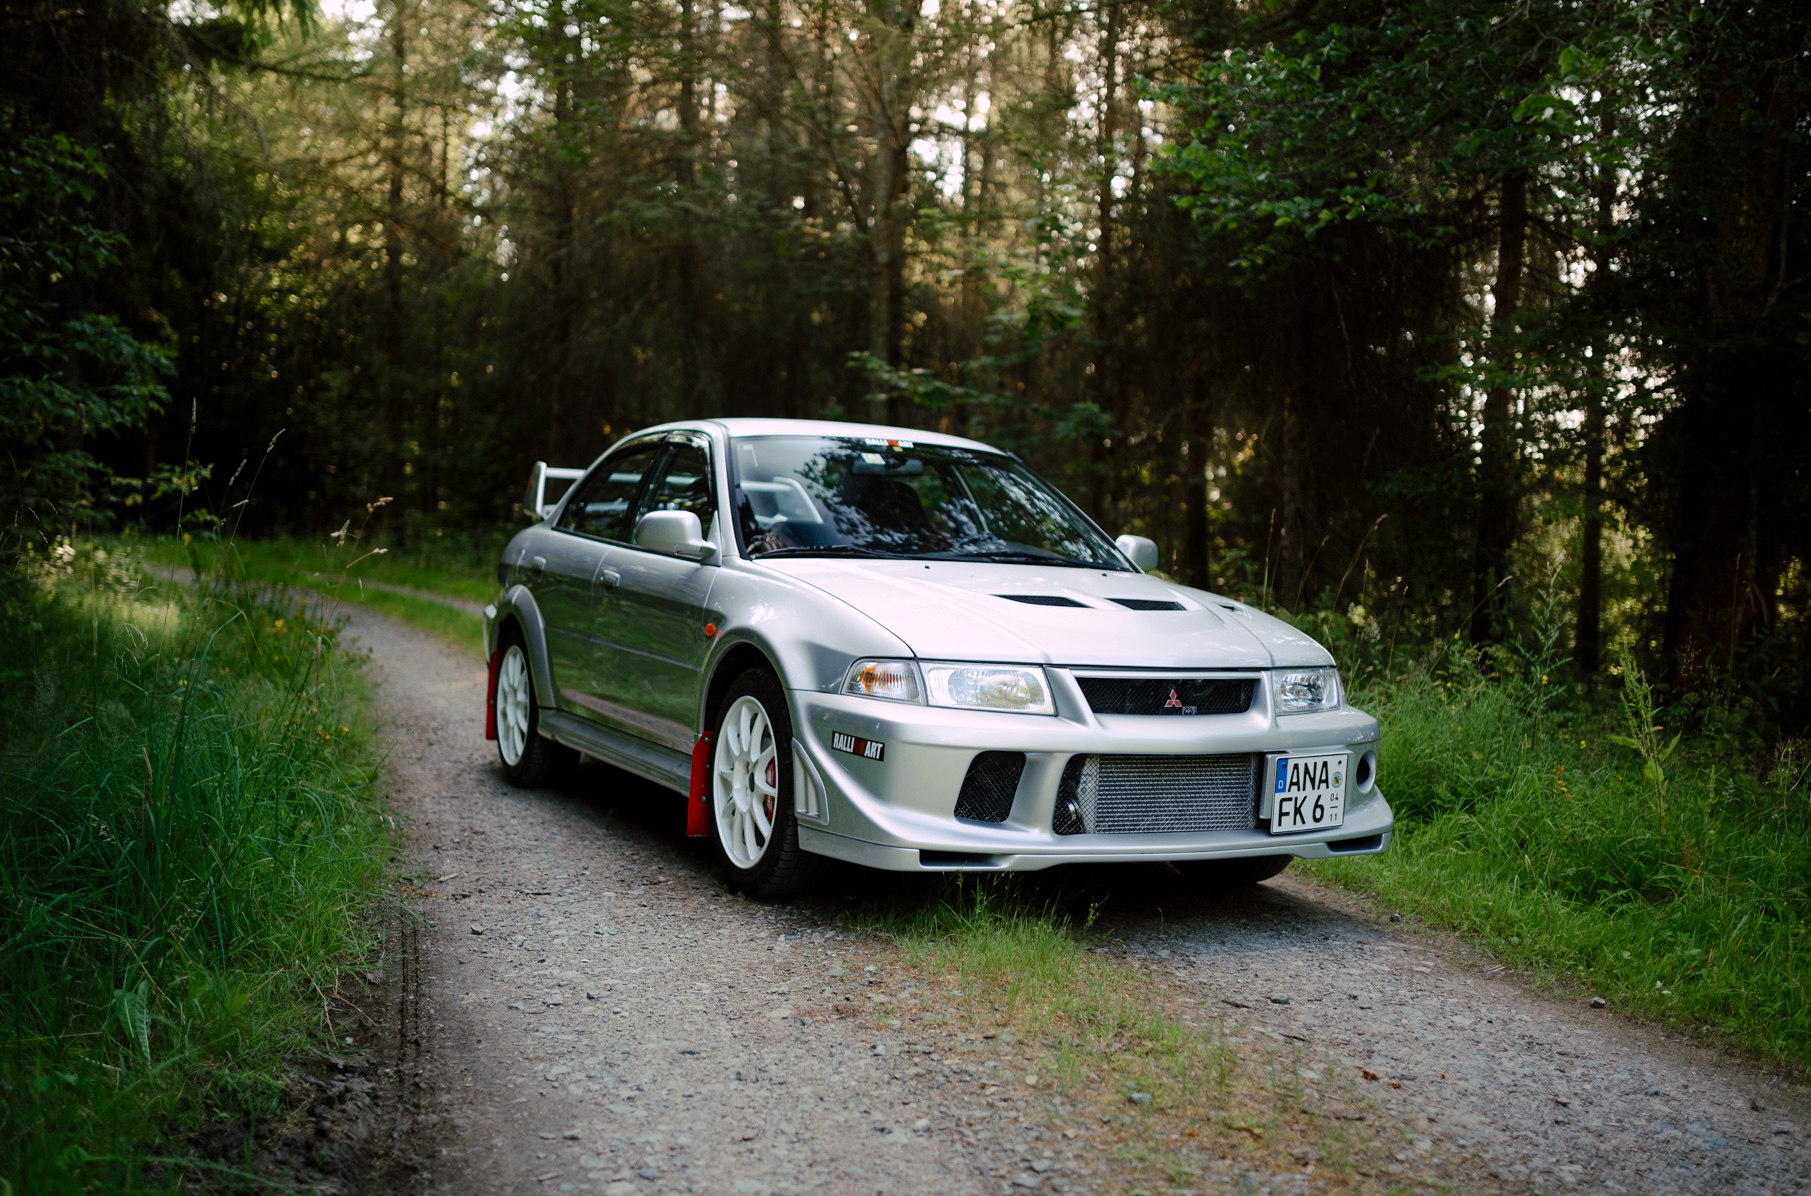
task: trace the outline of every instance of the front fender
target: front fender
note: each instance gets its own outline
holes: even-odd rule
[[[850,662],[861,657],[911,658],[911,648],[871,617],[809,585],[783,575],[725,565],[714,582],[707,603],[719,629],[704,664],[705,684],[701,687],[698,727],[708,730],[714,703],[734,674],[758,652],[778,673],[783,688],[832,692],[840,687]]]
[[[537,705],[545,708],[560,708],[553,683],[551,665],[547,647],[545,623],[531,591],[521,585],[513,585],[484,614],[484,643],[487,657],[494,655],[498,647],[501,630],[506,623],[513,620],[520,628],[529,658]]]

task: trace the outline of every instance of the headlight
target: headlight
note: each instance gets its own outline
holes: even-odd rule
[[[923,666],[930,705],[938,706],[1040,714],[1055,714],[1054,703],[1043,669],[1006,666],[941,664],[927,664]]]
[[[843,693],[897,701],[918,702],[922,700],[915,667],[911,661],[893,660],[861,660],[854,663],[847,674],[843,688]]]
[[[1334,709],[1340,703],[1340,691],[1337,668],[1319,668],[1282,671],[1273,676],[1278,714],[1290,714]]]

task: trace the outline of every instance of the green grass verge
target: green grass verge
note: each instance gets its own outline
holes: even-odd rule
[[[313,611],[261,587],[152,583],[114,548],[63,545],[0,575],[0,670],[15,698],[0,729],[0,1189],[20,1193],[177,1191],[190,1129],[218,1111],[257,1116],[275,1109],[288,1061],[309,1050],[339,969],[372,946],[362,917],[382,881],[387,825],[372,799],[375,751],[364,735],[362,677],[336,650],[333,630]]]
[[[1485,679],[1460,667],[1441,681],[1421,674],[1389,691],[1354,695],[1383,724],[1379,780],[1398,814],[1398,836],[1384,857],[1320,862],[1308,870],[1466,936],[1506,963],[1528,968],[1574,995],[1600,994],[1621,1010],[1722,1039],[1802,1072],[1811,1061],[1811,816],[1802,749],[1789,744],[1760,764],[1712,738],[1685,739],[1672,750],[1638,674],[1630,674],[1620,713],[1580,714],[1542,693],[1545,680]]]
[[[486,603],[496,597],[494,553],[490,572],[479,572],[463,555],[444,559],[420,553],[394,555],[357,545],[342,546],[330,541],[318,544],[292,539],[217,541],[196,538],[186,543],[165,539],[145,542],[145,551],[162,566],[194,568],[208,573],[225,572],[250,582],[293,589],[321,596],[329,605],[355,602],[439,636],[474,654],[482,655],[480,623],[475,614],[435,599],[436,595],[466,603]],[[398,593],[383,586],[407,587],[420,594]]]

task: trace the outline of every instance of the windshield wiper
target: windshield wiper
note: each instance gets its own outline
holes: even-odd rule
[[[885,552],[852,545],[827,545],[823,546],[788,546],[769,549],[753,555],[748,559],[759,560],[781,557],[847,557],[893,559],[905,559],[903,554]]]
[[[1086,561],[1041,554],[1033,552],[1009,550],[974,552],[946,555],[940,559],[967,560],[978,560],[999,563],[1019,563],[1049,565],[1060,567],[1092,569],[1096,568],[1118,570],[1117,566],[1102,562]]]

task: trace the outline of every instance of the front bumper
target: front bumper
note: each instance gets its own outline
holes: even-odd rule
[[[794,766],[802,848],[874,868],[902,871],[1035,870],[1062,864],[1186,860],[1283,854],[1312,858],[1386,851],[1393,828],[1393,813],[1373,779],[1361,792],[1348,779],[1344,825],[1322,831],[1272,836],[1263,821],[1254,829],[1169,833],[1057,835],[1052,827],[1062,773],[1072,756],[1091,754],[1205,755],[1350,750],[1355,760],[1378,744],[1377,722],[1349,707],[1325,713],[1276,717],[1263,687],[1246,714],[1178,717],[1095,715],[1066,670],[1049,669],[1059,713],[1052,717],[935,708],[806,690],[792,690],[795,737]],[[971,763],[983,750],[1024,752],[1026,760],[1009,816],[1001,823],[982,823],[955,817],[956,800]],[[864,754],[872,743],[883,744],[878,760]]]

